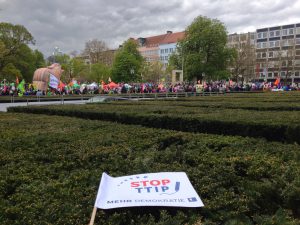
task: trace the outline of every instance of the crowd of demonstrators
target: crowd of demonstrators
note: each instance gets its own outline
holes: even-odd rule
[[[275,82],[249,82],[245,83],[221,80],[223,81],[197,82],[184,82],[172,84],[173,83],[156,83],[152,82],[142,83],[117,83],[111,82],[107,84],[103,82],[99,84],[95,83],[80,83],[74,80],[68,84],[61,83],[56,89],[50,88],[46,91],[36,90],[33,84],[22,82],[18,84],[13,83],[9,83],[4,80],[1,82],[0,91],[0,95],[28,96],[37,95],[43,96],[62,95],[68,95],[73,94],[77,95],[82,94],[109,94],[142,93],[173,93],[194,92],[198,93],[207,92],[222,92],[220,93],[229,92],[252,91],[279,91],[300,90],[300,84],[295,84],[283,86],[283,83],[277,81]]]

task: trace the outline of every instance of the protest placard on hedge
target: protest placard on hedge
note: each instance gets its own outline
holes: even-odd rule
[[[95,207],[103,209],[107,209],[125,207],[150,206],[160,206],[183,207],[200,207],[204,206],[199,196],[193,187],[185,172],[162,172],[158,173],[150,173],[127,176],[117,177],[114,178],[103,172],[95,204]]]

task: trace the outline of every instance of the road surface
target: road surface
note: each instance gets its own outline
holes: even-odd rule
[[[0,112],[7,112],[7,108],[10,107],[20,106],[43,105],[58,105],[62,104],[62,102],[60,101],[47,101],[43,102],[25,102],[7,103],[0,103]],[[64,101],[63,103],[66,104],[84,104],[89,101],[87,100],[76,100],[72,101]]]

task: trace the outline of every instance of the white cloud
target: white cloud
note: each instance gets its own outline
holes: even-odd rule
[[[78,51],[83,50],[85,42],[95,38],[105,41],[112,48],[117,46],[130,37],[135,37],[156,35],[164,33],[168,30],[181,31],[185,29],[193,20],[196,16],[203,15],[212,18],[216,18],[222,21],[226,26],[229,33],[253,31],[258,28],[293,23],[300,23],[300,1],[290,0],[251,0],[170,0],[166,1],[156,0],[147,1],[129,0],[52,0],[0,0],[0,20],[11,23],[24,25],[32,34],[36,40],[36,47],[43,52],[46,56],[50,55],[54,47],[58,45],[64,52],[68,53],[74,50]]]

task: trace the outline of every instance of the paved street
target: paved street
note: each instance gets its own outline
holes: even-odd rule
[[[0,103],[0,112],[7,112],[7,108],[9,107],[18,106],[27,106],[27,102],[17,102],[15,103]],[[55,104],[58,105],[63,103],[60,101],[47,101],[45,102],[28,102],[28,106],[35,105],[51,105]],[[77,100],[73,101],[64,101],[64,104],[84,104],[88,101],[86,100]]]

